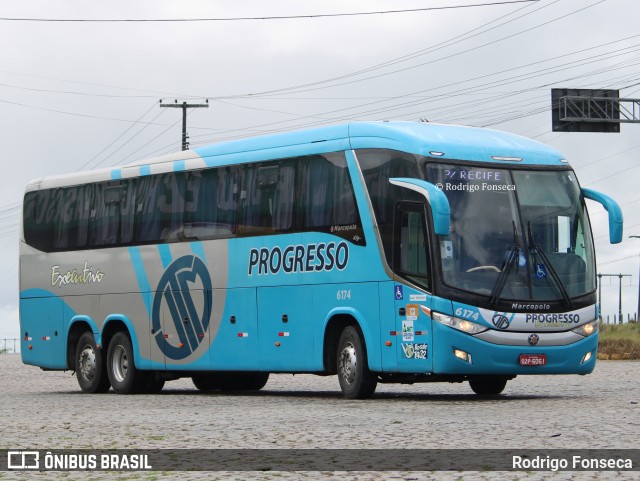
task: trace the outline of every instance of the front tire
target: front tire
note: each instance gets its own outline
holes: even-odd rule
[[[138,370],[135,366],[132,344],[127,334],[123,332],[118,332],[113,337],[109,345],[107,356],[107,371],[111,385],[116,392],[123,394],[131,394],[144,392],[148,382],[147,372]]]
[[[365,399],[372,396],[377,386],[377,376],[369,370],[367,361],[366,348],[359,331],[353,326],[348,326],[343,331],[338,342],[337,357],[337,366],[339,383],[344,396],[348,399]]]
[[[502,393],[507,383],[507,379],[497,376],[484,376],[468,380],[471,388],[477,395],[486,396],[496,396]]]
[[[93,334],[88,331],[81,335],[76,346],[75,361],[75,367],[77,380],[83,392],[88,393],[104,393],[108,391],[111,386],[105,365],[103,351],[97,348]]]

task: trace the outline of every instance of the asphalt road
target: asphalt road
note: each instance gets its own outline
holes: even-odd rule
[[[509,382],[500,399],[478,399],[466,384],[379,385],[374,398],[364,401],[349,401],[342,398],[336,377],[272,375],[262,392],[246,394],[203,393],[196,390],[188,379],[168,382],[161,394],[130,396],[114,394],[90,395],[82,394],[71,372],[44,372],[35,367],[22,365],[19,355],[0,355],[0,386],[1,446],[6,449],[56,449],[79,448],[100,449],[143,448],[166,449],[258,448],[262,449],[359,448],[377,448],[534,449],[640,448],[640,361],[600,361],[593,374],[586,376],[522,376]],[[426,479],[640,479],[640,472],[618,474],[613,472],[542,473],[531,471],[485,473],[479,472],[352,472],[346,473],[314,472],[115,473],[111,472],[39,473],[27,478],[24,473],[0,472],[0,479],[140,479],[144,480],[185,479],[327,479],[331,480]]]

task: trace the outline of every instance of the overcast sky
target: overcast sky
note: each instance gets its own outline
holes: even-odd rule
[[[640,125],[624,124],[619,134],[551,133],[550,88],[619,88],[622,97],[640,98],[640,33],[637,22],[640,6],[637,0],[557,0],[383,14],[282,19],[169,22],[38,22],[7,19],[219,19],[333,14],[433,8],[504,2],[500,0],[411,0],[323,1],[121,0],[99,1],[24,0],[0,3],[0,139],[3,149],[4,187],[0,192],[0,337],[18,337],[18,224],[24,186],[31,178],[123,164],[180,149],[181,110],[158,108],[159,99],[209,100],[210,108],[190,111],[188,121],[191,147],[244,136],[353,120],[420,120],[490,127],[534,138],[562,151],[576,171],[581,184],[609,194],[621,204],[625,218],[624,242],[614,246],[608,244],[606,213],[596,204],[589,204],[597,250],[598,272],[633,274],[623,280],[623,312],[635,313],[637,306],[640,239],[628,239],[628,235],[640,235],[640,193],[636,187],[640,171]],[[619,279],[603,281],[603,310],[605,315],[617,312]]]

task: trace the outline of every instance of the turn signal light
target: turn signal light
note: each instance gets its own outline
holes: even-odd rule
[[[472,364],[471,354],[468,353],[462,350],[456,349],[454,349],[453,352],[454,354],[457,358],[470,364]]]

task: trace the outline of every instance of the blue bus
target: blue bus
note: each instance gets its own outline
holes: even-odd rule
[[[585,198],[597,201],[608,211],[610,242],[621,242],[622,218],[619,206],[608,196],[580,186],[572,169],[560,153],[540,143],[498,131],[457,126],[406,122],[361,122],[258,137],[217,144],[120,167],[38,179],[26,186],[20,242],[20,324],[23,362],[47,370],[73,370],[83,392],[151,393],[161,391],[166,381],[189,376],[200,390],[260,390],[273,372],[336,375],[346,398],[370,398],[378,383],[465,382],[479,395],[498,395],[517,374],[588,374],[594,369],[598,342],[595,253]]]

